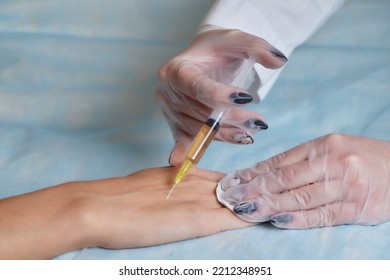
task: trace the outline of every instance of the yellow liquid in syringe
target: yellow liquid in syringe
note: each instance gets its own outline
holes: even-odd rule
[[[175,183],[168,195],[165,199],[168,199],[176,185],[180,183],[184,178],[188,172],[193,166],[193,165],[197,165],[207,148],[215,136],[218,131],[220,126],[219,122],[213,119],[209,118],[206,122],[202,127],[195,138],[188,150],[184,161],[180,169],[175,178]]]

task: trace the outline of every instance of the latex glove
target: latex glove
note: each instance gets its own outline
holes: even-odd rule
[[[390,220],[390,142],[355,136],[332,134],[301,145],[257,164],[248,169],[240,170],[228,175],[221,180],[217,188],[217,194],[219,201],[235,212],[242,219],[255,222],[271,221],[273,225],[282,228],[300,229],[347,224],[376,225]]]
[[[242,105],[252,102],[253,98],[246,89],[229,86],[243,61],[251,56],[255,57],[257,62],[268,68],[279,68],[288,60],[285,56],[263,39],[237,30],[216,29],[198,34],[187,48],[162,66],[159,73],[161,83],[155,92],[164,115],[169,123],[175,142],[169,161],[171,165],[178,165],[182,163],[186,150],[214,108],[229,108],[221,128],[216,136],[216,140],[244,144],[253,143],[253,133],[268,127],[264,119],[260,114],[241,108]]]

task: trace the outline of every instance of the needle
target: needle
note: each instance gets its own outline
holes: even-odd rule
[[[170,196],[177,184],[178,183],[175,183],[166,197],[165,200],[168,200]]]
[[[203,155],[209,145],[214,138],[220,127],[223,116],[228,109],[224,108],[215,108],[205,123],[200,129],[186,153],[185,159],[179,171],[176,176],[174,184],[172,188],[167,196],[165,200],[167,200],[170,196],[177,184],[179,184],[186,175],[193,165],[197,165],[199,161]],[[255,57],[249,57],[249,59],[245,60],[239,69],[237,74],[232,81],[231,85],[241,87],[245,86],[245,82],[252,70],[255,63]]]

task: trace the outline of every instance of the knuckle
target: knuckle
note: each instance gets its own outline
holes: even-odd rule
[[[364,175],[365,173],[363,169],[364,161],[359,155],[353,154],[349,154],[342,159],[342,164],[344,169],[344,173],[345,183],[349,185],[358,186],[362,186],[366,184],[367,184],[367,180],[364,179]]]
[[[361,166],[363,162],[360,156],[356,154],[350,154],[345,156],[344,155],[342,162],[343,162],[345,167],[349,169],[349,168],[353,169],[357,169],[357,168],[361,167]]]
[[[161,80],[166,81],[171,79],[180,78],[181,69],[184,67],[185,63],[182,59],[176,57],[169,60],[162,66],[160,68],[158,73]]]
[[[325,147],[327,147],[330,151],[335,149],[340,148],[341,145],[345,143],[346,139],[346,136],[341,134],[336,133],[332,133],[325,136]]]
[[[166,80],[168,77],[168,73],[170,65],[170,64],[169,60],[168,62],[161,66],[158,72],[158,75],[161,80]]]

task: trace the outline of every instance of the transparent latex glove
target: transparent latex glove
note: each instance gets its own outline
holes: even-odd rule
[[[244,220],[255,222],[270,221],[276,227],[292,229],[300,229],[347,224],[376,225],[390,220],[390,142],[355,136],[331,134],[306,143],[257,164],[247,169],[237,171],[224,177],[219,183],[217,189],[218,200]]]
[[[156,91],[156,95],[163,113],[169,124],[175,141],[175,145],[169,159],[170,164],[175,166],[182,163],[186,150],[214,108],[226,108],[230,110],[225,114],[224,121],[216,137],[217,140],[229,142],[246,144],[253,143],[254,133],[268,127],[261,115],[255,112],[243,109],[242,105],[252,102],[254,98],[247,90],[230,85],[243,61],[253,56],[257,62],[268,68],[280,68],[288,59],[280,52],[263,39],[238,30],[216,29],[198,34],[184,51],[171,59],[162,66],[159,73],[160,83]]]

